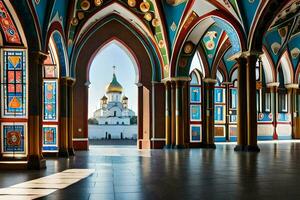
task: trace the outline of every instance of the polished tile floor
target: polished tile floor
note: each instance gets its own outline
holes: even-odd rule
[[[218,144],[216,150],[197,149],[137,151],[134,147],[126,146],[122,148],[102,147],[93,147],[87,152],[77,152],[75,157],[68,159],[47,159],[47,169],[42,171],[0,171],[0,188],[3,188],[63,171],[67,169],[95,169],[94,173],[64,189],[59,189],[47,196],[40,199],[87,199],[108,200],[113,199],[140,200],[147,199],[160,200],[219,199],[236,199],[240,200],[249,199],[300,199],[300,143],[288,142],[278,143],[259,143],[261,153],[238,153],[233,151],[235,144]]]

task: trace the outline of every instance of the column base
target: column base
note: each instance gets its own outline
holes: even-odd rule
[[[69,156],[69,154],[68,149],[61,149],[60,147],[58,154],[59,157],[68,158]]]
[[[246,147],[246,151],[249,152],[260,152],[260,148],[256,145],[252,146],[253,145],[249,145],[247,146]]]
[[[201,144],[201,147],[199,148],[210,149],[216,149],[216,145],[214,144]]]
[[[169,145],[165,145],[164,148],[165,149],[172,149],[172,145],[168,144]]]
[[[176,149],[185,149],[185,146],[183,145],[174,145],[173,148]]]
[[[75,153],[74,148],[69,148],[68,151],[69,156],[75,156]]]
[[[28,159],[27,168],[31,170],[36,170],[45,169],[46,167],[46,159],[42,158],[41,157],[41,156],[36,155],[32,155],[28,157]]]
[[[260,152],[260,150],[258,146],[257,145],[253,146],[247,145],[248,146],[244,145],[237,145],[234,149],[234,151],[245,152]]]
[[[246,147],[245,145],[236,145],[234,149],[234,151],[245,151]]]

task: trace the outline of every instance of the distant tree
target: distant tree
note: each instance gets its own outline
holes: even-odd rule
[[[130,119],[130,124],[133,125],[137,124],[137,116],[132,116]]]
[[[97,125],[98,125],[98,121],[94,118],[89,118],[88,120],[88,124]]]

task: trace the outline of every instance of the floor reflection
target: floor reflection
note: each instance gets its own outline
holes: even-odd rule
[[[59,189],[49,195],[40,199],[127,199],[132,200],[139,199],[153,199],[157,200],[176,199],[271,199],[300,199],[300,191],[297,186],[300,179],[300,142],[260,142],[258,146],[262,149],[260,153],[248,153],[234,152],[235,143],[223,144],[217,144],[216,150],[202,149],[168,150],[148,150],[140,151],[135,148],[129,147],[117,148],[92,146],[89,151],[77,152],[75,157],[67,159],[47,159],[47,170],[43,171],[0,172],[0,187],[6,187],[60,172],[69,168],[84,169],[96,169],[92,175],[61,190],[63,182],[57,182],[55,188],[51,181],[40,183],[42,188]],[[27,187],[36,187],[35,183],[31,182]],[[71,179],[79,178],[74,174]]]

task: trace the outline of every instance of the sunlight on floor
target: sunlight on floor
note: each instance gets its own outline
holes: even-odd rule
[[[90,152],[92,155],[103,156],[118,156],[139,157],[151,157],[151,150],[146,150],[148,149],[143,150],[139,150],[136,146],[116,146],[118,145],[112,146],[92,146],[92,144],[89,148]]]
[[[10,187],[0,189],[0,199],[21,200],[28,200],[35,199],[41,197],[46,196],[58,190],[59,189],[63,189],[89,176],[96,171],[93,169],[70,169],[62,172],[51,175],[37,179],[14,185]]]

